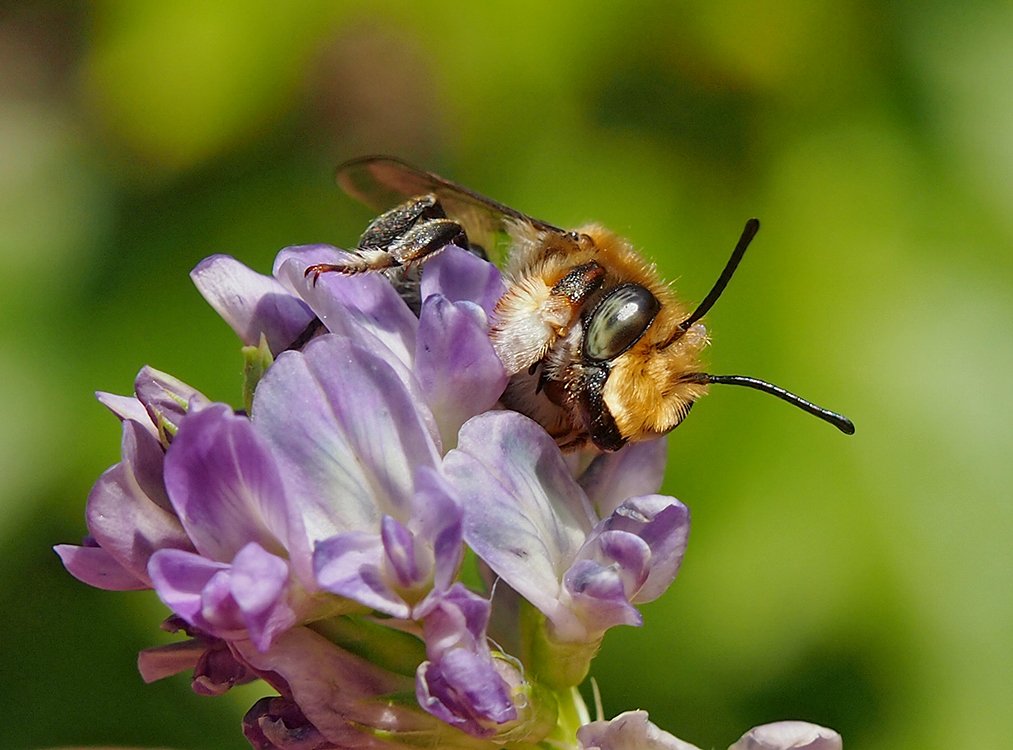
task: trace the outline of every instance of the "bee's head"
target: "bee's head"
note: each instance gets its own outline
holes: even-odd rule
[[[627,442],[641,440],[667,432],[683,419],[694,400],[706,392],[706,384],[680,382],[681,373],[700,370],[699,354],[709,341],[703,323],[694,322],[684,331],[678,324],[688,316],[667,286],[659,285],[651,289],[637,283],[624,283],[607,291],[583,318],[580,348],[582,379],[579,390],[585,400],[583,411],[587,431],[596,446],[604,450],[616,450]]]
[[[700,353],[710,343],[704,323],[696,322],[674,340],[669,341],[670,335],[650,335],[611,362],[609,376],[603,387],[603,402],[614,420],[618,431],[626,441],[639,441],[666,433],[678,425],[688,414],[693,403],[707,392],[707,383],[683,380],[682,374],[701,370]],[[661,330],[663,321],[659,320],[656,324]]]
[[[668,432],[683,420],[696,400],[706,393],[710,384],[741,385],[768,393],[832,424],[847,434],[854,434],[854,424],[844,416],[818,406],[778,386],[752,377],[732,375],[714,375],[702,371],[700,353],[709,342],[706,329],[700,320],[719,298],[760,226],[758,220],[750,218],[722,273],[704,300],[688,316],[663,290],[656,290],[658,295],[637,284],[623,285],[605,295],[585,322],[583,357],[585,363],[601,363],[595,375],[600,399],[588,429],[593,442],[603,450],[616,450],[627,442],[648,439]]]

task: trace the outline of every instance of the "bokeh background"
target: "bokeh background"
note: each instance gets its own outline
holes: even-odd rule
[[[353,243],[369,216],[331,183],[334,164],[365,152],[395,153],[558,225],[598,219],[634,239],[692,301],[706,294],[748,216],[761,216],[765,228],[710,319],[712,370],[763,376],[852,416],[859,430],[852,439],[759,393],[718,388],[672,436],[667,489],[691,505],[695,526],[681,576],[663,600],[645,608],[646,628],[611,631],[594,669],[608,714],[643,707],[663,727],[703,747],[725,747],[750,725],[793,716],[834,726],[852,749],[1005,748],[1013,735],[1013,414],[1010,383],[1013,370],[1013,7],[1004,2],[809,0],[670,2],[369,3],[164,0],[160,2],[20,3],[0,9],[0,572],[1,748],[93,743],[170,746],[181,750],[244,748],[239,719],[263,688],[212,699],[194,697],[183,677],[145,687],[134,670],[135,651],[167,639],[156,630],[164,611],[152,594],[108,594],[79,585],[64,572],[49,546],[82,537],[85,494],[99,473],[118,458],[119,424],[90,397],[96,388],[126,393],[145,362],[177,375],[215,398],[238,402],[240,361],[236,340],[189,284],[188,270],[205,255],[225,251],[264,271],[280,247],[309,242]]]

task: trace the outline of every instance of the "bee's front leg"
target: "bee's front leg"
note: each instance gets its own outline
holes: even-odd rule
[[[490,334],[493,345],[509,374],[517,374],[540,363],[559,338],[568,334],[588,298],[602,286],[605,276],[604,268],[594,260],[570,267],[552,286],[541,275],[529,274],[521,276],[498,302]],[[540,383],[539,390],[545,385]]]
[[[423,263],[449,244],[458,244],[467,248],[467,237],[461,225],[447,218],[436,196],[424,194],[386,212],[372,221],[361,236],[357,247],[349,258],[335,264],[316,264],[308,267],[304,273],[316,280],[322,272],[335,272],[353,274],[410,266]]]

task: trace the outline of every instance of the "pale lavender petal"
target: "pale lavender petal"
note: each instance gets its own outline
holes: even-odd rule
[[[663,437],[654,440],[629,444],[617,452],[599,454],[579,478],[579,483],[587,494],[599,517],[605,517],[612,513],[621,502],[631,497],[657,493],[662,483],[667,457],[667,439]]]
[[[475,651],[488,649],[485,640],[485,634],[491,611],[491,602],[466,588],[462,583],[456,583],[444,594],[430,598],[420,607],[417,613],[424,621],[427,656],[437,662],[453,649],[462,648]]]
[[[230,581],[230,593],[241,610],[246,627],[255,646],[261,650],[266,650],[274,638],[281,632],[293,626],[296,621],[296,614],[288,603],[289,575],[288,563],[283,559],[268,552],[255,542],[251,542],[240,551],[232,562]]]
[[[496,304],[506,291],[506,286],[501,274],[495,265],[479,258],[473,254],[456,246],[449,246],[425,265],[421,281],[421,297],[423,301],[434,294],[439,294],[452,302],[469,301],[478,304],[484,311],[487,318],[491,317]]]
[[[380,534],[385,555],[385,568],[390,574],[395,585],[400,588],[412,588],[425,581],[432,569],[432,560],[430,556],[427,566],[425,556],[421,549],[423,545],[419,544],[410,530],[391,516],[384,516],[381,522]]]
[[[191,277],[201,294],[237,334],[245,345],[258,346],[262,334],[266,337],[270,350],[275,354],[288,347],[300,334],[314,317],[308,306],[288,291],[274,278],[257,273],[233,258],[225,255],[214,255],[200,262],[191,273]]]
[[[223,637],[242,633],[243,625],[239,610],[229,595],[228,565],[208,560],[197,554],[176,550],[158,550],[149,561],[149,574],[160,599],[177,615],[187,622],[208,633]]]
[[[436,467],[439,456],[421,408],[388,363],[350,341],[331,335],[312,340],[302,352],[287,352],[279,357],[261,380],[254,397],[252,419],[260,434],[266,438],[279,462],[290,499],[305,520],[307,538],[302,546],[309,557],[314,543],[346,531],[378,529],[382,514],[403,517],[414,491],[413,473],[418,466]]]
[[[746,734],[728,750],[842,750],[843,744],[841,736],[832,729],[801,721],[783,721],[755,727]]]
[[[601,565],[614,571],[621,581],[627,599],[631,600],[639,591],[649,574],[652,561],[652,553],[648,544],[640,537],[633,533],[617,530],[607,530],[592,536],[578,555],[582,560],[592,560]]]
[[[578,729],[577,736],[581,750],[700,750],[697,746],[687,743],[660,729],[648,720],[648,714],[644,711],[628,711],[608,721],[601,720],[589,723]]]
[[[90,492],[86,512],[89,530],[99,545],[137,578],[148,582],[147,563],[154,550],[165,548],[193,549],[165,494],[163,478],[163,453],[157,438],[134,420],[123,422],[122,460],[102,474]]]
[[[169,495],[182,523],[198,551],[211,559],[228,562],[250,541],[256,541],[278,554],[285,549],[287,504],[280,474],[271,453],[246,417],[236,416],[227,405],[216,405],[189,416],[182,425],[165,457],[165,478]]]
[[[208,403],[206,397],[194,388],[173,376],[145,365],[139,372],[135,379],[134,387],[137,398],[144,406],[152,422],[160,434],[166,431],[175,432],[195,401],[199,403]]]
[[[349,276],[338,273],[324,273],[315,280],[305,276],[305,270],[309,264],[327,261],[320,258],[331,256],[333,261],[339,251],[329,247],[330,252],[322,252],[320,245],[306,248],[291,248],[279,254],[276,264],[279,279],[302,298],[331,332],[355,339],[368,346],[364,338],[373,337],[384,345],[401,363],[410,368],[415,348],[417,320],[388,279],[381,274],[361,274]]]
[[[100,589],[118,591],[150,589],[146,574],[144,581],[125,568],[103,548],[62,544],[54,546],[54,550],[59,556],[67,571],[80,581]]]
[[[157,436],[157,431],[144,405],[134,396],[123,396],[101,391],[97,391],[95,395],[98,401],[122,421],[133,420],[142,426],[153,435]]]
[[[418,468],[415,475],[415,491],[410,523],[420,536],[432,547],[434,560],[434,589],[447,590],[455,579],[464,555],[463,534],[463,510],[455,498],[453,488],[437,471],[429,467],[423,466]]]
[[[425,399],[436,418],[445,450],[455,445],[459,429],[469,418],[492,408],[501,396],[507,382],[506,372],[489,339],[485,316],[473,302],[452,302],[439,294],[427,298],[422,305],[415,355],[415,374]]]
[[[642,621],[639,611],[630,604],[621,573],[615,569],[590,560],[580,560],[571,567],[564,577],[564,586],[572,599],[572,607],[589,634],[587,640],[616,625],[622,624],[639,626]]]
[[[201,631],[231,640],[248,638],[258,650],[264,651],[276,636],[295,624],[296,616],[288,602],[288,565],[285,560],[271,554],[252,541],[241,549],[230,565],[208,559],[198,554],[171,549],[162,549],[152,555],[148,570],[159,598],[178,616]]]
[[[143,650],[138,655],[137,663],[139,671],[144,682],[149,683],[186,671],[193,670],[199,660],[207,649],[207,643],[198,639],[190,639],[185,641],[168,644]]]
[[[272,639],[295,624],[295,615],[288,603],[288,567],[286,562],[272,555],[255,543],[250,543],[238,553],[232,565],[208,560],[200,555],[174,550],[162,550],[153,555],[149,565],[149,572],[159,597],[177,616],[205,633],[227,639],[250,638],[256,648],[266,650]]]
[[[303,270],[310,265],[321,264],[334,264],[350,258],[352,254],[331,245],[322,244],[292,246],[284,248],[277,254],[273,263],[272,272],[274,276],[285,289],[298,296],[303,287],[301,283],[294,284],[290,283],[295,277],[283,271],[283,267],[290,264],[301,266]]]
[[[647,578],[631,600],[636,603],[652,601],[666,591],[678,572],[687,546],[690,525],[688,508],[673,498],[659,494],[627,499],[613,513],[599,524],[592,536],[609,531],[623,531],[638,536],[650,549],[650,566]]]
[[[314,564],[317,581],[321,588],[397,618],[406,619],[410,616],[410,607],[397,592],[392,589],[382,572],[384,552],[382,542],[376,534],[364,532],[349,532],[336,535],[317,544],[314,554]]]
[[[330,273],[321,275],[314,285],[312,277],[305,277],[306,266],[316,263],[332,263],[349,254],[329,246],[315,245],[284,249],[276,259],[275,268],[280,280],[305,299],[330,332],[353,341],[387,363],[395,372],[416,401],[424,401],[419,385],[413,374],[415,345],[418,320],[385,277],[380,274],[363,274],[352,276]],[[422,414],[435,439],[440,435],[433,414],[427,408]]]
[[[590,531],[593,520],[586,497],[571,476],[556,445],[539,425],[516,412],[488,412],[470,420],[462,427],[458,448],[446,455],[445,472],[457,491],[465,513],[465,540],[486,563],[509,584],[550,618],[565,616],[559,609],[560,581]]]

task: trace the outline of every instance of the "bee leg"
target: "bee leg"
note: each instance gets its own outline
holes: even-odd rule
[[[530,275],[521,284],[517,284],[501,298],[497,306],[491,333],[494,348],[510,374],[519,373],[540,362],[561,336],[568,335],[579,316],[581,307],[588,297],[601,288],[605,278],[605,269],[595,260],[571,267],[552,287]],[[548,376],[543,371],[543,379]]]
[[[372,221],[363,233],[353,256],[337,264],[316,264],[308,267],[304,273],[316,280],[322,272],[335,272],[353,274],[405,267],[424,261],[449,244],[457,244],[468,248],[466,233],[460,225],[446,218],[443,208],[434,195],[424,195],[411,200],[386,212]]]
[[[447,216],[435,195],[428,194],[414,198],[387,211],[372,220],[361,235],[358,244],[358,249],[386,249],[403,237],[416,225],[429,219],[443,219]]]
[[[409,231],[386,248],[385,252],[392,259],[388,267],[399,266],[410,266],[423,263],[450,244],[458,244],[467,247],[467,237],[461,225],[449,219],[428,219],[415,225]]]

